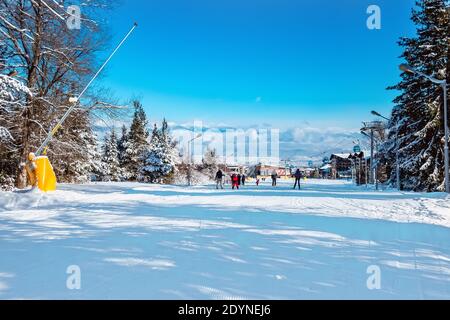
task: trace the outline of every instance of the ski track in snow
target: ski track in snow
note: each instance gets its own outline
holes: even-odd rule
[[[282,182],[276,190],[269,186],[247,186],[236,192],[229,190],[219,191],[210,186],[193,187],[146,185],[132,183],[77,185],[63,185],[53,194],[0,192],[0,298],[65,299],[165,298],[170,299],[286,299],[333,298],[408,299],[450,299],[450,198],[444,194],[430,194],[369,190],[364,187],[356,187],[347,182],[312,180],[304,184],[302,192],[291,190],[291,185]],[[66,289],[66,268],[71,265],[79,265],[82,271],[82,290],[74,291]],[[367,290],[367,270],[369,265],[378,265],[382,271],[382,290]]]

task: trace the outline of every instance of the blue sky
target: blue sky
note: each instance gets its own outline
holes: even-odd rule
[[[188,122],[194,119],[201,119],[206,122],[245,126],[268,124],[281,128],[294,127],[305,122],[316,127],[330,127],[357,128],[362,120],[368,120],[371,108],[389,114],[395,93],[384,90],[387,86],[396,83],[399,77],[398,67],[401,50],[396,44],[400,35],[411,35],[414,31],[410,16],[414,0],[226,0],[122,0],[107,18],[114,41],[118,41],[135,21],[139,22],[139,27],[126,46],[122,48],[109,67],[102,83],[112,88],[122,100],[140,96],[152,120],[166,117],[173,122]],[[371,4],[380,5],[382,12],[382,30],[368,30],[366,9]]]
[[[373,119],[369,112],[374,109],[388,116],[393,106],[392,101],[397,92],[388,92],[385,88],[398,82],[401,49],[397,44],[399,37],[413,35],[415,30],[410,18],[414,0],[197,0],[123,0],[106,18],[111,29],[112,45],[120,40],[136,20],[139,24],[139,28],[111,62],[101,84],[111,88],[123,102],[136,97],[141,98],[151,121],[159,122],[165,116],[174,128],[190,128],[195,120],[201,120],[209,128],[271,128],[281,129],[280,152],[282,157],[304,161],[311,159],[319,160],[325,155],[334,152],[350,152],[358,138],[364,149],[367,143],[359,133],[361,122]],[[369,30],[366,25],[368,5],[377,4],[381,8],[382,30]]]

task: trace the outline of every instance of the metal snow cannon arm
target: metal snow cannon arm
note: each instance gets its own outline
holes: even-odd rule
[[[46,139],[38,149],[36,155],[30,154],[29,161],[34,164],[35,170],[27,170],[31,182],[37,181],[37,185],[39,189],[45,192],[56,190],[56,177],[52,166],[47,156],[47,149],[49,144],[57,132],[62,126],[65,121],[80,102],[81,99],[91,85],[106,66],[115,54],[128,38],[137,27],[137,23],[134,23],[134,25],[110,55],[93,77],[78,96],[69,99],[71,106],[59,121],[55,127],[50,131]]]
[[[50,131],[46,139],[43,143],[39,148],[36,153],[37,156],[41,156],[42,154],[46,154],[46,150],[53,137],[61,127],[65,121],[73,111],[78,104],[80,103],[81,99],[95,80],[103,70],[115,54],[120,48],[132,33],[137,27],[137,23],[134,23],[133,27],[130,30],[122,40],[116,47],[107,59],[102,65],[93,77],[78,96],[79,97],[70,97],[69,102],[73,104],[71,106],[59,121],[52,131]]]

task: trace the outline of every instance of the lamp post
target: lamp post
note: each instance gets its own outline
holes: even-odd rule
[[[198,135],[190,140],[189,139],[188,146],[188,186],[191,186],[191,164],[192,160],[191,149],[191,143],[196,140],[202,137],[202,134],[198,134]]]
[[[363,135],[370,139],[370,147],[371,151],[370,160],[369,182],[372,184],[375,184],[376,176],[376,171],[374,171],[374,157],[375,147],[374,129],[372,128],[367,128],[370,130],[370,134],[367,134],[366,132],[362,130],[361,133]]]
[[[445,139],[444,153],[445,159],[445,189],[446,193],[450,193],[449,164],[449,148],[448,144],[449,138],[448,115],[448,106],[447,89],[448,87],[446,79],[442,80],[439,80],[424,73],[416,70],[413,68],[405,64],[400,65],[400,70],[407,73],[420,75],[435,84],[440,85],[443,90],[444,94],[444,117]]]
[[[361,134],[365,136],[370,139],[371,143],[371,151],[370,168],[370,172],[369,176],[370,182],[376,186],[376,190],[380,189],[379,188],[378,181],[378,165],[374,158],[375,156],[375,134],[374,136],[375,127],[367,127],[365,128],[370,130],[370,135],[365,132],[364,130],[361,130]]]
[[[367,162],[367,159],[365,165],[366,181],[366,185],[372,182],[371,171],[371,169],[369,170]],[[360,133],[372,141],[372,137],[362,130],[361,131]],[[371,150],[371,157],[373,157],[373,151]],[[374,163],[373,162],[373,158],[371,158],[371,163]],[[371,149],[372,149],[373,144],[371,142]],[[372,164],[371,165],[372,168]]]
[[[358,165],[359,169],[358,176],[358,184],[362,186],[362,182],[363,162],[364,159],[364,166],[367,166],[367,162],[365,154],[361,149],[361,140],[359,139],[355,140],[357,141],[353,141],[353,144],[359,146],[360,148],[360,154],[358,157]],[[368,183],[367,178],[367,169],[365,169],[364,177],[366,188]],[[361,156],[361,151],[364,157],[362,159]]]
[[[400,169],[399,156],[399,141],[398,137],[399,131],[398,125],[398,121],[397,119],[396,126],[395,144],[396,146],[396,181],[397,191],[401,191]],[[390,121],[390,119],[382,115],[376,111],[371,111],[372,115],[380,117],[388,121]]]

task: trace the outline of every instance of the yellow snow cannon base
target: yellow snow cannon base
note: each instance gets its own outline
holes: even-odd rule
[[[39,156],[41,157],[36,157],[34,161],[36,165],[35,173],[37,181],[37,185],[40,190],[44,192],[48,192],[55,191],[57,183],[56,176],[54,172],[53,168],[47,156]]]

